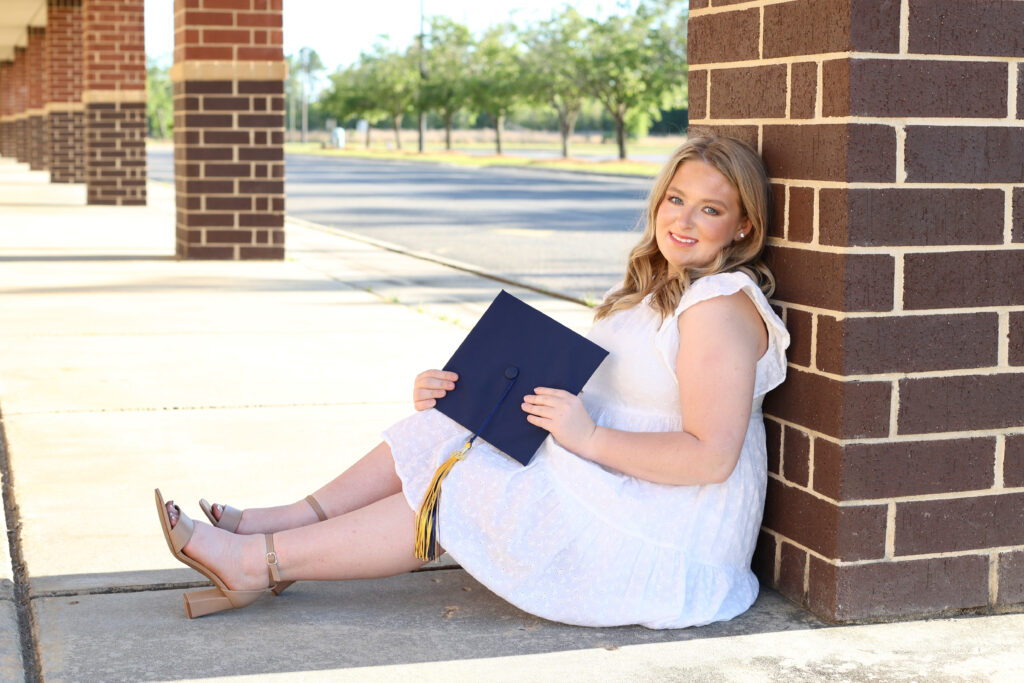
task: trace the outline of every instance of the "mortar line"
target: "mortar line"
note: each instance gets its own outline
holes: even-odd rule
[[[16,610],[22,663],[26,683],[33,683],[43,681],[41,660],[38,639],[37,621],[32,604],[31,586],[22,550],[20,512],[15,497],[11,465],[2,410],[0,410],[0,474],[2,474],[2,493],[7,535],[14,583],[14,601]]]

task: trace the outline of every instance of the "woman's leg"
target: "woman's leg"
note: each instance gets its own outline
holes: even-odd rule
[[[313,495],[330,519],[358,509],[401,491],[401,483],[395,471],[394,461],[389,446],[382,442],[339,476],[316,491]],[[273,533],[317,523],[318,517],[308,502],[304,499],[291,504],[264,508],[249,508],[244,510],[236,534]],[[214,506],[214,515],[219,518],[220,506]]]
[[[414,554],[415,514],[401,493],[396,493],[351,512],[314,524],[274,534],[274,545],[282,580],[327,580],[383,577],[410,571],[424,564]],[[269,583],[265,539],[262,535],[236,535],[197,522],[192,538],[183,550],[186,554],[213,570],[229,588],[237,590],[265,588]],[[177,513],[169,502],[168,508],[173,526],[177,522]]]

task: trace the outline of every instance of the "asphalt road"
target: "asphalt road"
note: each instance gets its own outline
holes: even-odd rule
[[[286,210],[289,215],[469,264],[502,277],[583,299],[598,298],[621,277],[628,252],[639,237],[635,227],[642,213],[649,180],[510,168],[471,168],[418,163],[333,158],[307,155],[287,155]],[[171,149],[154,149],[149,152],[149,175],[154,180],[174,181]]]

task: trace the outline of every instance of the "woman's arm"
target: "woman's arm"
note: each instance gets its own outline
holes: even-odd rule
[[[676,361],[676,371],[680,389],[680,405],[684,420],[684,432],[630,432],[594,426],[578,397],[561,390],[538,388],[535,395],[527,396],[523,405],[528,421],[548,430],[562,446],[580,456],[638,478],[665,484],[702,484],[723,482],[730,476],[738,460],[750,417],[757,360],[767,349],[767,331],[753,302],[742,291],[732,295],[712,298],[687,309],[679,318],[680,345]]]

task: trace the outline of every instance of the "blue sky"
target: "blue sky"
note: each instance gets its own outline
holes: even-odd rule
[[[404,49],[419,31],[420,0],[333,0],[284,0],[284,49],[286,54],[296,53],[303,45],[316,49],[329,71],[355,61],[361,51],[368,50],[382,33],[388,35],[393,46]],[[482,0],[422,0],[425,15],[444,15],[465,24],[474,32],[479,32],[494,24],[510,19],[520,23],[528,23],[549,17],[554,10],[566,3],[552,0],[509,0],[505,3]],[[163,58],[169,66],[173,47],[173,0],[145,0],[146,50],[151,57]],[[573,3],[585,16],[600,17],[615,9],[615,0],[578,0]]]

